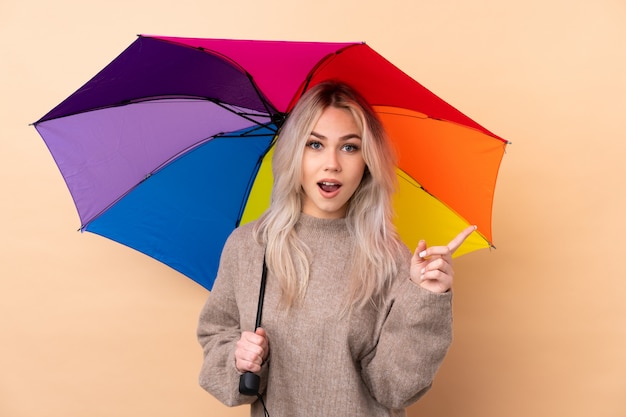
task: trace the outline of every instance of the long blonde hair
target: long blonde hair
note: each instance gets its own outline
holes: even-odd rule
[[[301,164],[306,142],[323,111],[330,106],[350,110],[361,132],[362,153],[366,166],[365,173],[359,186],[350,200],[346,215],[347,226],[355,238],[355,247],[350,274],[350,288],[346,302],[347,309],[364,305],[370,302],[377,304],[391,279],[397,272],[396,258],[400,244],[393,222],[392,195],[396,188],[395,155],[380,121],[371,107],[358,93],[346,84],[338,82],[324,82],[313,87],[302,96],[288,117],[277,138],[272,162],[273,166],[274,183],[270,207],[261,217],[254,228],[257,241],[266,247],[266,258],[268,267],[279,281],[282,291],[282,301],[288,309],[304,297],[307,288],[310,268],[309,249],[298,237],[294,228],[301,214],[303,192],[301,184]]]

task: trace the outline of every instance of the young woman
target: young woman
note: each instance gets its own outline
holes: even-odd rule
[[[404,409],[428,391],[452,339],[451,290],[453,273],[450,256],[475,228],[468,228],[447,246],[428,247],[421,241],[413,255],[399,239],[392,223],[393,212],[391,200],[395,184],[395,160],[383,128],[375,113],[359,94],[343,83],[328,82],[315,86],[302,97],[286,121],[275,146],[273,164],[274,184],[271,206],[258,221],[235,229],[223,249],[218,276],[199,319],[198,337],[205,353],[199,384],[227,406],[252,403],[251,416],[263,416],[265,404],[271,416],[405,416]],[[261,376],[260,393],[263,401],[239,393],[239,377],[247,371]],[[268,271],[262,328],[254,329],[264,256]]]

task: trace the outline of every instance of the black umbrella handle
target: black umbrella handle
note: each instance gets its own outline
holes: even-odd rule
[[[260,377],[252,372],[247,372],[240,376],[239,387],[239,392],[244,395],[255,396],[259,395]],[[267,270],[266,261],[264,255],[262,275],[260,286],[259,296],[255,326],[255,332],[261,325],[262,312],[267,276]]]

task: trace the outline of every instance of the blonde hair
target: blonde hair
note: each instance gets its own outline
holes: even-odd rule
[[[355,238],[355,247],[350,274],[350,287],[346,301],[346,310],[372,302],[377,305],[390,280],[397,272],[396,259],[400,244],[392,219],[393,211],[391,199],[396,186],[395,155],[380,121],[368,103],[354,90],[344,83],[336,82],[324,82],[313,87],[302,96],[288,117],[277,138],[272,162],[273,166],[274,183],[270,207],[261,217],[254,228],[257,240],[266,247],[266,258],[268,267],[279,281],[282,291],[282,301],[288,309],[304,297],[309,280],[309,249],[297,236],[294,227],[300,217],[302,208],[301,164],[306,142],[323,111],[330,106],[349,110],[361,131],[362,153],[366,166],[365,173],[359,186],[350,200],[346,215],[347,226]]]

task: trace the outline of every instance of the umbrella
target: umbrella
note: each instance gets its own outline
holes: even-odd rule
[[[272,146],[284,117],[307,89],[327,79],[341,80],[353,86],[374,106],[399,153],[399,191],[394,199],[400,236],[410,248],[422,237],[430,244],[445,244],[469,223],[479,227],[456,253],[461,254],[492,246],[491,213],[497,173],[507,142],[470,119],[397,68],[365,43],[300,42],[181,38],[142,35],[88,82],[34,123],[56,162],[72,196],[80,218],[80,230],[99,234],[142,252],[174,268],[205,287],[211,289],[224,242],[233,229],[258,217],[269,205],[272,184],[271,161]]]

